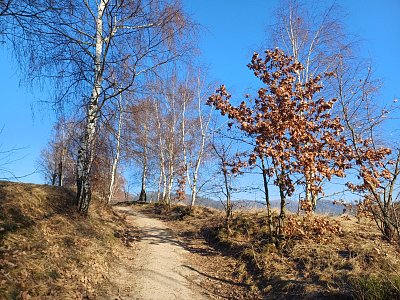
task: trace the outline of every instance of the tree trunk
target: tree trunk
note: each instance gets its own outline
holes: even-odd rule
[[[280,193],[280,199],[281,197],[280,206],[280,211],[278,229],[278,234],[279,236],[283,236],[284,234],[284,229],[286,214],[286,198],[282,187],[279,187]]]
[[[305,188],[305,198],[306,202],[308,202],[310,206],[311,212],[314,212],[316,208],[317,202],[317,195],[315,191],[311,188],[312,182],[314,181],[314,177],[315,177],[312,171],[306,171],[305,174],[305,181],[306,179]]]
[[[162,198],[161,197],[161,188],[163,180],[163,169],[160,165],[160,173],[158,183],[157,198],[157,202],[160,202]]]
[[[55,186],[54,185],[56,184],[57,174],[55,173],[53,173],[51,179],[51,185]]]
[[[264,189],[265,199],[267,207],[267,212],[268,226],[269,234],[271,235],[273,231],[272,213],[271,209],[271,205],[269,195],[269,191],[267,177],[267,171],[265,167],[264,158],[265,157],[261,156],[262,170],[263,179]]]
[[[165,172],[165,171],[164,169],[163,176],[162,180],[163,184],[162,201],[165,204],[167,204],[167,198],[166,200],[167,196],[166,197],[167,193],[167,176]]]
[[[58,186],[62,186],[63,184],[63,163],[62,158],[61,158],[58,164]]]
[[[111,177],[109,189],[108,199],[108,203],[109,205],[113,197],[115,189],[114,184],[115,186],[115,180],[118,164],[119,163],[120,149],[121,148],[120,143],[122,127],[122,114],[123,116],[122,109],[122,97],[120,94],[119,103],[119,113],[117,129],[116,151],[116,153],[114,159],[113,157],[113,162],[111,172]]]
[[[286,191],[284,186],[282,183],[283,174],[282,172],[279,176],[278,181],[279,190],[280,198],[280,210],[279,219],[278,230],[277,232],[280,237],[284,236],[284,230],[286,214],[286,197],[285,193]]]
[[[84,135],[78,152],[77,169],[77,204],[78,210],[82,215],[87,215],[92,195],[90,177],[92,164],[95,139],[97,132],[98,106],[102,85],[103,78],[102,77],[103,70],[102,69],[103,41],[102,35],[103,27],[103,17],[104,11],[108,3],[108,0],[101,0],[98,6],[98,12],[96,22],[96,33],[95,56],[94,82],[90,100],[87,109],[87,114]]]
[[[160,168],[160,172],[158,186],[157,197],[157,201],[158,203],[162,202],[165,203],[166,185],[165,163],[164,149],[163,136],[161,122],[161,116],[158,107],[157,103],[154,103],[155,114],[156,116],[157,121],[158,137],[158,143]],[[161,191],[161,186],[162,188],[162,194]]]
[[[91,141],[94,137],[95,131],[90,132],[92,133],[86,135],[80,149],[78,153],[77,172],[77,204],[78,210],[81,214],[86,215],[91,201],[91,184],[90,180],[91,164],[92,157],[91,151],[92,145],[90,147]]]
[[[227,173],[228,173],[226,166],[226,163],[223,163],[223,171],[225,188],[226,198],[226,212],[227,226],[229,226],[229,222],[232,216],[232,210],[231,197],[231,193],[229,185]]]
[[[175,150],[174,144],[175,140],[175,122],[176,124],[175,118],[176,120],[175,115],[174,115],[170,133],[171,140],[169,141],[168,148],[168,178],[166,178],[167,182],[166,181],[167,186],[166,190],[165,199],[166,204],[170,207],[171,205],[171,196],[172,190],[175,174],[174,175],[175,153],[174,154]]]
[[[141,202],[147,202],[146,187],[147,169],[147,159],[145,156],[144,161],[142,175],[141,193],[140,194],[138,201]]]
[[[385,199],[381,202],[383,202],[382,221],[382,225],[384,237],[389,241],[393,241],[392,240],[394,236],[394,228],[391,222],[390,214],[391,202],[391,198],[389,195],[388,199]]]
[[[170,162],[169,167],[169,172],[168,177],[167,188],[165,197],[165,201],[168,206],[171,206],[171,196],[173,183],[174,177],[173,171],[174,172],[173,162]]]
[[[306,183],[305,181],[305,198],[306,202],[311,203],[311,193],[309,179],[308,175],[306,173],[305,179]]]
[[[142,186],[141,192],[138,200],[140,202],[145,202],[143,203],[147,202],[147,197],[145,189],[146,188]]]
[[[190,209],[192,209],[192,208],[195,204],[196,197],[197,193],[197,176],[194,176],[192,185],[191,190],[192,188],[191,198]]]
[[[183,148],[184,154],[184,158],[186,169],[186,173],[189,184],[192,190],[190,209],[195,205],[196,198],[198,191],[197,187],[198,175],[201,162],[203,157],[207,135],[207,131],[211,120],[213,110],[211,110],[207,120],[204,121],[201,108],[202,99],[200,90],[201,86],[200,79],[198,76],[197,81],[197,97],[198,101],[197,102],[198,106],[197,108],[198,112],[200,129],[201,139],[200,147],[197,154],[197,158],[195,164],[193,172],[193,181],[190,185],[190,174],[189,169],[186,152],[185,133],[185,129],[184,125],[185,121],[185,104],[183,109],[182,132]]]
[[[311,201],[312,211],[314,212],[316,210],[317,202],[317,195],[313,192],[311,197]]]
[[[387,218],[389,217],[383,217],[385,218],[383,222],[383,230],[384,236],[388,241],[392,241],[394,236],[394,228],[390,222],[391,221]]]

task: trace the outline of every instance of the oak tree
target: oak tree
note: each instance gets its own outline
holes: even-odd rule
[[[277,229],[279,235],[283,234],[287,198],[293,194],[297,184],[303,184],[307,179],[314,193],[323,193],[320,183],[325,177],[329,180],[334,176],[344,177],[344,170],[349,166],[349,150],[344,139],[341,135],[343,128],[339,119],[331,116],[330,111],[337,99],[326,99],[316,96],[322,88],[321,79],[332,74],[324,74],[311,77],[303,83],[296,80],[297,73],[304,68],[301,63],[295,61],[279,49],[265,51],[265,59],[255,52],[248,67],[265,86],[258,90],[257,94],[250,107],[248,103],[251,96],[246,96],[247,102],[243,100],[239,106],[235,106],[230,103],[231,96],[226,90],[225,86],[221,86],[216,93],[209,98],[208,103],[213,106],[234,121],[241,130],[254,140],[255,147],[249,157],[249,164],[254,165],[258,159],[269,159],[270,167],[266,172],[275,176],[274,184],[278,187],[280,198],[280,212]],[[296,174],[304,175],[300,180],[295,179]],[[306,177],[311,171],[313,175],[312,179]]]

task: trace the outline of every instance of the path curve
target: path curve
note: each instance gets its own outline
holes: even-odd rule
[[[152,218],[137,212],[131,207],[127,206],[125,207],[115,207],[114,209],[117,213],[125,215],[128,226],[132,226],[140,232],[140,238],[137,244],[137,255],[134,261],[133,276],[132,280],[134,283],[135,299],[139,300],[185,300],[189,299],[194,300],[206,300],[207,298],[199,292],[199,287],[192,283],[200,282],[199,274],[187,267],[187,262],[184,257],[189,253],[180,245],[178,240],[174,238],[169,229],[162,221]]]

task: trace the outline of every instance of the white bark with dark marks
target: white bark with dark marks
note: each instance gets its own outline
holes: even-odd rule
[[[80,147],[78,154],[77,169],[77,201],[78,211],[82,214],[87,214],[91,199],[91,185],[90,178],[95,140],[97,132],[97,125],[99,110],[99,100],[102,89],[103,75],[103,38],[102,34],[103,30],[103,18],[104,12],[109,1],[107,0],[101,0],[98,5],[98,9],[96,22],[95,57],[94,80],[92,92],[89,103],[87,107],[87,115],[83,138]]]

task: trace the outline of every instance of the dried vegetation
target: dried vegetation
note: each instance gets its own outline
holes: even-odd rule
[[[114,292],[117,287],[113,287],[114,280],[110,271],[110,267],[115,261],[120,260],[120,255],[126,251],[126,246],[120,241],[119,236],[124,238],[127,234],[117,234],[126,231],[119,219],[108,210],[98,204],[93,206],[92,210],[87,218],[80,216],[70,201],[74,201],[74,194],[68,190],[63,188],[40,185],[0,182],[0,299],[109,299],[108,295]]]
[[[267,216],[264,211],[235,212],[228,228],[222,212],[198,207],[191,213],[183,206],[177,206],[168,211],[160,207],[145,209],[160,214],[164,220],[169,220],[172,226],[180,230],[183,238],[190,236],[201,236],[211,248],[230,261],[227,268],[231,270],[230,275],[235,281],[242,283],[261,298],[272,299],[400,299],[400,262],[398,245],[384,240],[372,220],[363,218],[359,221],[353,216],[333,217],[309,214],[301,215],[288,215],[285,237],[278,246],[270,241],[267,226]],[[238,296],[229,299],[243,299]],[[278,217],[275,211],[273,217]],[[232,257],[236,263],[231,262]]]

